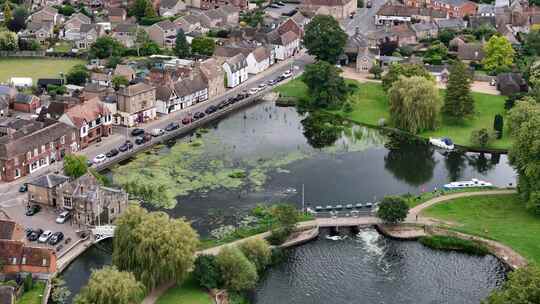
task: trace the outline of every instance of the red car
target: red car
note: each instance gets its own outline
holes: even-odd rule
[[[183,125],[187,125],[187,124],[191,123],[192,119],[190,117],[187,117],[183,118],[181,122],[182,122]]]

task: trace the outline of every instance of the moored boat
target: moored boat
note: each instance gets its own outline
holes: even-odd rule
[[[446,189],[455,189],[466,188],[485,187],[493,187],[493,184],[488,182],[479,180],[475,178],[474,178],[470,181],[458,181],[449,183],[444,185],[445,190]]]
[[[430,136],[429,141],[429,143],[437,147],[448,150],[452,150],[455,148],[454,144],[451,139],[447,138],[431,138]]]

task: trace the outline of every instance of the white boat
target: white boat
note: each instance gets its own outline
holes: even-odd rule
[[[326,235],[326,239],[336,241],[343,240],[348,237],[346,236],[340,236],[338,235],[334,236]]]
[[[429,143],[435,146],[443,149],[452,150],[455,148],[454,144],[451,139],[447,138],[431,138],[430,136],[429,141]]]
[[[474,178],[470,181],[458,181],[449,183],[444,185],[445,190],[446,189],[456,189],[465,188],[484,187],[492,187],[493,185],[494,184],[484,181],[482,181]]]

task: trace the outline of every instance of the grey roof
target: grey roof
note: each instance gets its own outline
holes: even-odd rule
[[[473,60],[478,61],[483,59],[485,55],[483,49],[483,45],[480,43],[466,43],[462,44],[458,44],[458,58],[462,60]]]
[[[174,84],[174,88],[176,93],[178,97],[190,95],[208,88],[208,84],[202,76],[198,74],[193,76],[192,78],[187,78],[180,80]]]
[[[239,13],[239,9],[235,7],[228,5],[223,5],[225,6],[220,6],[219,9],[220,10],[224,13],[228,15],[236,13]]]
[[[437,29],[437,25],[431,22],[425,23],[421,22],[423,23],[418,23],[412,24],[412,28],[415,32],[426,31],[435,30]]]
[[[80,28],[80,32],[83,33],[87,33],[94,29],[97,32],[99,32],[99,25],[97,24],[82,24]]]
[[[172,8],[177,4],[179,0],[161,0],[160,5],[161,8],[165,8],[168,9]]]
[[[19,103],[23,103],[30,104],[32,101],[34,96],[21,93],[17,93],[15,96],[14,102]]]
[[[3,85],[0,85],[0,95],[9,95],[13,89],[12,87]]]
[[[444,19],[440,20],[437,20],[436,22],[440,30],[441,29],[460,28],[465,28],[465,21],[464,21],[460,19]]]
[[[137,24],[136,24],[120,23],[122,24],[118,24],[113,30],[115,32],[136,32],[137,28]]]
[[[176,29],[175,25],[169,20],[162,20],[154,25],[160,28],[165,31],[169,30]]]
[[[169,86],[157,86],[156,89],[156,100],[167,101],[169,100],[171,96],[173,91],[172,90]]]
[[[0,95],[0,110],[9,108],[9,103],[8,96],[4,95]]]
[[[27,25],[26,30],[29,31],[37,31],[41,29],[43,29],[47,31],[51,31],[53,27],[53,26],[52,22],[29,22]]]
[[[358,48],[363,48],[368,46],[367,37],[358,31],[353,35],[348,38],[345,48],[346,52],[350,52],[354,53],[358,51]]]
[[[247,67],[247,62],[245,56],[242,54],[240,53],[228,59],[227,58],[226,62],[229,66],[231,70],[233,73],[246,67]]]
[[[87,16],[81,13],[76,13],[72,15],[67,22],[77,19],[78,19],[83,23],[91,23],[91,19]]]
[[[477,11],[477,15],[488,15],[495,14],[495,6],[492,4],[479,4],[478,7]]]
[[[55,174],[48,174],[39,177],[28,183],[28,184],[36,186],[50,189],[55,187],[69,180],[69,177],[61,175]]]
[[[448,4],[455,7],[459,7],[465,4],[471,2],[467,0],[439,0],[443,3]]]
[[[510,5],[510,1],[508,0],[495,0],[495,7],[508,7]]]

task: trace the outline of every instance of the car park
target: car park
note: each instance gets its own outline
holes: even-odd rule
[[[52,231],[48,230],[46,230],[39,236],[38,241],[40,243],[45,243],[49,240],[52,235]]]
[[[125,152],[133,148],[133,143],[130,141],[128,140],[121,145],[118,149],[120,152]]]
[[[168,124],[165,129],[168,132],[170,132],[179,128],[180,126],[179,124],[175,122],[172,122]]]
[[[26,216],[32,216],[36,214],[41,211],[41,206],[40,206],[36,204],[29,206],[26,210]]]
[[[63,240],[64,238],[64,234],[61,232],[57,232],[53,234],[52,234],[48,242],[50,244],[48,245],[53,245],[53,246],[57,244]]]
[[[165,131],[162,129],[157,128],[153,129],[150,133],[153,137],[157,137],[161,136],[165,134]]]
[[[138,128],[134,129],[133,129],[131,133],[132,136],[141,136],[145,133],[144,129]]]
[[[34,241],[38,240],[38,239],[43,232],[43,230],[38,228],[38,229],[33,230],[28,237],[27,236],[28,241]]]
[[[98,164],[106,161],[106,155],[102,154],[98,154],[98,155],[94,157],[93,162],[93,163]]]
[[[187,124],[191,123],[191,118],[189,117],[184,117],[181,122],[182,122],[183,125],[187,125]]]
[[[106,157],[109,158],[111,158],[119,154],[119,151],[115,148],[113,148],[113,149],[106,153]]]
[[[63,224],[69,219],[71,214],[70,213],[69,211],[64,211],[60,213],[56,219],[55,222],[59,224]]]

